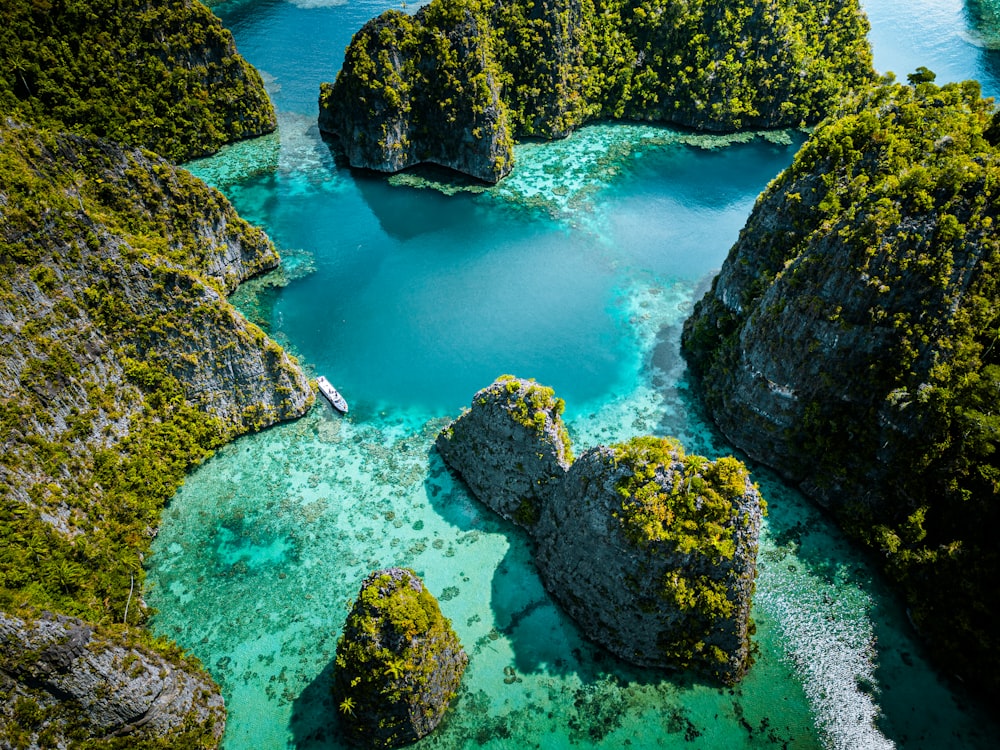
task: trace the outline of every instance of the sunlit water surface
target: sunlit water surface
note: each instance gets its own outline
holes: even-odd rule
[[[198,656],[221,684],[229,708],[226,750],[341,747],[329,686],[334,650],[352,597],[368,571],[393,564],[413,567],[435,593],[471,657],[461,693],[441,730],[419,743],[428,748],[689,747],[693,748],[996,748],[997,730],[953,687],[929,669],[904,614],[864,558],[803,498],[759,467],[753,470],[771,507],[762,538],[756,601],[758,662],[736,690],[626,666],[588,644],[549,599],[537,578],[524,535],[477,504],[447,472],[431,446],[438,430],[496,376],[507,372],[540,380],[567,401],[567,417],[577,450],[642,434],[676,434],[691,451],[713,456],[730,452],[703,420],[689,394],[679,350],[679,328],[732,245],[759,192],[792,158],[803,135],[747,136],[732,142],[650,127],[594,125],[557,144],[522,144],[515,173],[497,188],[446,195],[428,185],[437,175],[372,178],[338,168],[315,128],[317,86],[335,76],[351,34],[386,3],[263,0],[216,6],[245,56],[262,71],[279,112],[279,132],[190,166],[227,194],[244,216],[266,228],[285,257],[283,273],[241,288],[234,301],[298,355],[311,374],[327,374],[351,401],[351,416],[342,419],[321,403],[302,420],[235,441],[192,475],[168,507],[150,560],[148,602],[160,610],[152,626]],[[978,76],[988,94],[996,91],[995,6],[919,1],[869,3],[878,70],[905,74],[924,64],[946,81]]]

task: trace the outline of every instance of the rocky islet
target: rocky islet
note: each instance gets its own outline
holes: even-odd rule
[[[675,669],[692,668],[730,685],[738,681],[750,665],[751,605],[756,573],[757,541],[765,505],[741,462],[729,457],[712,462],[697,456],[686,456],[678,441],[657,437],[635,438],[627,443],[591,448],[574,461],[560,414],[563,406],[550,389],[528,380],[505,375],[475,395],[469,410],[442,430],[436,442],[439,453],[482,503],[528,530],[535,547],[535,563],[546,588],[588,637],[621,658],[642,666]]]

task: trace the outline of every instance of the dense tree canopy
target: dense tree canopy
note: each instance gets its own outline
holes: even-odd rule
[[[225,143],[274,130],[276,118],[258,73],[237,54],[230,32],[198,0],[32,0],[0,0],[0,116],[146,147],[178,162],[212,153]]]

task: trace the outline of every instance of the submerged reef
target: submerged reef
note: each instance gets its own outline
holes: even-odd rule
[[[865,18],[855,0],[827,0],[806,4],[780,0],[758,3],[711,0],[515,0],[506,4],[477,0],[434,0],[412,16],[392,9],[366,24],[353,38],[334,84],[321,84],[319,127],[331,136],[351,165],[391,173],[422,162],[440,164],[494,184],[512,169],[514,137],[562,138],[584,123],[601,119],[620,119],[668,123],[713,132],[811,125],[830,112],[844,94],[869,86],[874,79]]]
[[[75,0],[68,2],[5,2],[0,10],[0,116],[151,149],[171,160],[184,161],[215,152],[227,142],[257,136],[275,129],[277,119],[258,72],[238,54],[231,34],[205,6],[193,0]]]
[[[643,666],[694,670],[730,685],[740,680],[752,662],[750,640],[755,629],[749,615],[754,589],[759,532],[765,505],[742,463],[730,456],[713,461],[685,454],[679,442],[668,438],[640,437],[626,443],[592,448],[575,461],[559,414],[563,406],[550,390],[531,381],[504,376],[475,395],[471,408],[441,431],[436,444],[446,463],[464,479],[474,495],[487,506],[527,529],[535,545],[535,562],[545,587],[588,637],[624,660]]]
[[[0,612],[0,716],[7,717],[0,727],[0,746],[24,748],[67,747],[62,738],[98,737],[117,738],[128,748],[170,737],[171,747],[203,747],[202,741],[217,742],[225,729],[225,709],[213,681],[195,665],[167,658],[118,634],[110,637],[79,619],[46,613],[34,619],[23,619]]]
[[[333,692],[342,730],[349,741],[362,747],[391,748],[411,743],[427,735],[437,727],[458,690],[468,659],[449,622],[441,613],[437,601],[411,569],[390,568],[374,572],[366,578],[350,613],[337,646]]]
[[[823,122],[760,199],[708,292],[685,324],[682,345],[711,417],[730,440],[755,459],[774,467],[833,513],[853,538],[875,552],[907,601],[912,620],[943,668],[988,687],[992,695],[1000,691],[1000,601],[996,584],[1000,563],[995,531],[1000,521],[997,493],[1000,486],[1000,352],[998,348],[1000,296],[1000,202],[1000,119],[974,81],[936,87],[933,73],[920,68],[905,85],[890,82],[852,101],[843,116]]]

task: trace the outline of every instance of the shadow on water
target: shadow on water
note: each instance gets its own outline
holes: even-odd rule
[[[313,680],[305,688],[293,704],[290,722],[290,728],[293,739],[293,746],[299,750],[337,750],[351,746],[348,742],[346,736],[341,732],[337,709],[334,705],[331,689],[333,684],[335,663],[331,660]]]

